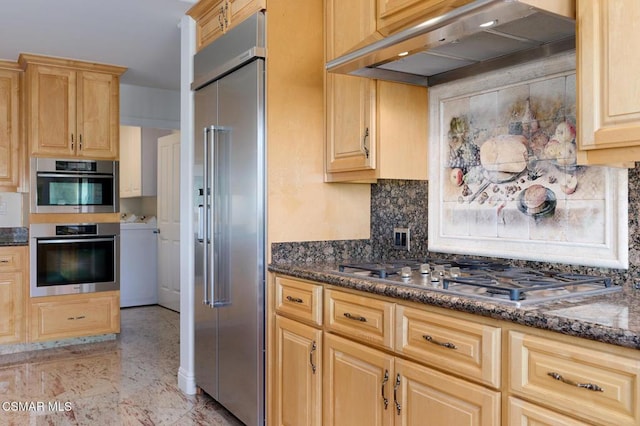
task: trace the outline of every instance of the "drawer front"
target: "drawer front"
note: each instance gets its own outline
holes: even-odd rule
[[[11,271],[17,271],[21,270],[24,264],[25,259],[26,255],[26,247],[0,247],[0,272]]]
[[[495,388],[500,388],[501,348],[501,328],[494,327],[435,313],[398,305],[396,309],[396,352],[419,361],[470,379],[474,379]]]
[[[351,294],[330,290],[325,290],[325,316],[327,329],[352,338],[391,349],[393,345],[394,304],[367,297],[356,296]]]
[[[293,279],[281,277],[276,277],[276,284],[275,307],[277,313],[317,325],[322,325],[322,294],[323,286]]]
[[[31,341],[39,341],[119,332],[120,322],[118,296],[93,296],[87,298],[55,301],[56,296],[48,297],[46,301],[32,301],[31,310]]]
[[[510,377],[509,390],[513,393],[594,424],[603,425],[640,425],[640,384],[638,378],[640,374],[640,360],[633,359],[518,332],[509,332],[509,367]]]

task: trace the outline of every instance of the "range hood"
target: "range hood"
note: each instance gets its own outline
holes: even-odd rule
[[[539,2],[528,0],[478,0],[350,52],[326,63],[328,72],[401,82],[424,86],[432,86],[473,75],[549,56],[575,48],[575,19],[533,6]],[[564,0],[558,0],[556,4],[562,4]]]

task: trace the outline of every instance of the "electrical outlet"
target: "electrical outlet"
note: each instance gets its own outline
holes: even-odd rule
[[[393,245],[394,249],[401,250],[410,251],[410,232],[409,228],[405,228],[395,227],[394,232]]]

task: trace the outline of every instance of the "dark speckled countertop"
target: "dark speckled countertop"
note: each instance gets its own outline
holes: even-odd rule
[[[0,230],[0,246],[23,246],[28,245],[28,228],[24,227],[2,227]]]
[[[337,273],[337,265],[309,264],[300,265],[286,264],[271,264],[268,269],[272,272],[285,274],[291,276],[380,295],[479,315],[602,342],[636,349],[640,349],[640,306],[630,302],[622,291],[596,296],[545,303],[531,306],[517,307],[422,289],[387,283],[378,280],[363,278],[355,278]]]

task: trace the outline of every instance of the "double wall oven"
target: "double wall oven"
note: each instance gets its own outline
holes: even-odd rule
[[[31,158],[30,213],[41,217],[30,225],[30,296],[34,297],[119,290],[120,223],[95,223],[96,217],[92,213],[119,213],[118,161],[38,158]]]

